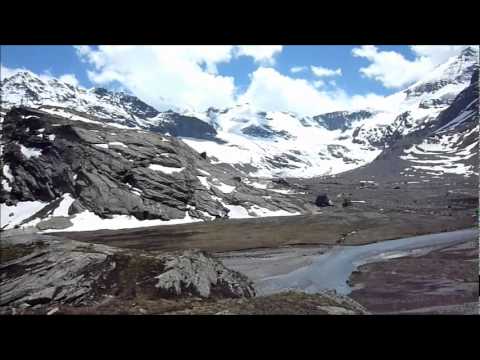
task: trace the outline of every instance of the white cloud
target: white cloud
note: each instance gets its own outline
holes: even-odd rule
[[[333,69],[331,69],[319,66],[313,66],[312,64],[311,69],[312,73],[316,76],[320,77],[337,76],[341,76],[342,72],[341,68]]]
[[[293,66],[295,67],[291,67],[290,70],[291,73],[297,73],[302,72],[307,70],[307,67],[305,66]]]
[[[451,56],[458,54],[464,46],[445,46],[441,45],[427,46],[411,46],[411,50],[416,54],[415,60],[408,60],[400,53],[393,51],[381,51],[375,46],[371,45],[367,45],[352,49],[352,54],[356,57],[361,57],[370,61],[370,65],[359,70],[366,77],[371,78],[380,82],[387,88],[400,88],[413,83],[432,70]]]
[[[79,81],[78,80],[74,74],[65,74],[59,77],[60,82],[61,81],[69,84],[74,86],[78,86],[79,85]]]
[[[279,45],[241,45],[237,47],[237,56],[249,56],[253,58],[257,62],[264,64],[274,64],[275,56],[283,50],[283,46]]]
[[[320,79],[310,82],[305,79],[293,78],[282,74],[273,68],[261,67],[251,74],[251,82],[246,92],[238,98],[241,103],[247,102],[259,110],[268,111],[291,111],[303,116],[311,116],[334,111],[362,110],[367,109],[390,111],[398,107],[403,97],[396,94],[386,96],[370,93],[363,95],[349,95],[344,90],[337,87],[335,82],[329,81],[331,88],[325,89],[325,81]]]
[[[117,81],[134,94],[160,110],[165,110],[173,105],[175,107],[203,110],[211,106],[221,108],[235,104],[236,90],[233,77],[218,74],[217,65],[221,63],[227,63],[236,57],[247,56],[262,64],[273,63],[276,55],[281,52],[283,46],[100,46],[96,49],[88,46],[76,46],[77,53],[81,59],[92,66],[86,73],[93,83],[103,85]]]
[[[443,63],[451,57],[457,55],[467,46],[465,45],[416,45],[414,46],[410,46],[411,50],[417,55],[427,57],[436,65]]]
[[[317,90],[313,84],[304,79],[291,78],[280,73],[273,68],[261,67],[251,74],[251,81],[250,85],[244,94],[239,98],[239,102],[247,102],[251,104],[255,107],[267,111],[292,111],[304,115],[315,115],[326,112],[344,109],[348,104],[348,99],[346,95],[342,90],[338,90],[326,92]]]
[[[83,46],[76,48],[79,56],[95,68],[87,72],[90,80],[95,83],[102,85],[117,81],[138,97],[151,104],[161,110],[166,110],[171,105],[183,108],[187,107],[202,110],[210,106],[219,107],[231,106],[234,102],[235,89],[233,77],[218,75],[216,67],[218,63],[230,61],[233,56],[233,46],[99,46],[98,49]]]

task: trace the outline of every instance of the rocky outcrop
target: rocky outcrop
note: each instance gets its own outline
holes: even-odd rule
[[[319,115],[313,117],[313,120],[322,126],[329,130],[335,130],[339,129],[344,131],[350,128],[353,122],[364,119],[369,119],[372,115],[372,113],[368,111],[360,111],[352,112],[342,111],[333,112]]]
[[[201,252],[191,250],[183,252],[157,254],[131,250],[123,250],[107,246],[83,243],[62,238],[53,238],[48,236],[35,234],[4,236],[1,250],[10,257],[0,262],[0,311],[8,312],[13,308],[24,308],[53,306],[57,305],[88,306],[99,303],[109,297],[127,299],[139,296],[150,299],[174,297],[228,298],[251,297],[255,295],[252,284],[245,276],[226,268],[218,261]]]
[[[272,210],[302,211],[301,202],[283,194],[258,189],[234,180],[244,174],[227,165],[217,166],[176,138],[149,132],[111,127],[90,119],[74,121],[38,110],[23,107],[12,109],[5,117],[3,125],[4,163],[0,173],[3,182],[7,184],[0,192],[0,203],[14,204],[25,201],[40,201],[50,205],[51,209],[40,214],[39,218],[50,216],[66,193],[75,200],[68,208],[68,212],[59,216],[71,216],[87,210],[102,218],[110,218],[114,215],[129,215],[141,220],[152,219],[170,220],[190,217],[204,220],[229,217],[228,204],[241,205],[247,208],[255,205]],[[45,227],[48,223],[43,222],[41,226]]]
[[[228,270],[219,262],[211,258],[200,252],[186,251],[179,255],[168,255],[161,257],[165,262],[165,271],[156,278],[158,281],[155,287],[162,289],[168,293],[178,296],[183,294],[186,289],[192,289],[202,297],[209,297],[213,295],[220,295],[226,297],[253,297],[255,293],[247,278],[239,273]]]

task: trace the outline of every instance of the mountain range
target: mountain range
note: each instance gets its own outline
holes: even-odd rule
[[[387,97],[378,107],[303,116],[290,112],[264,111],[243,103],[227,109],[210,108],[203,112],[172,110],[161,112],[132,95],[100,88],[86,89],[54,79],[46,79],[27,71],[17,73],[1,81],[2,163],[1,179],[2,227],[34,225],[41,229],[91,229],[94,223],[112,227],[172,223],[239,217],[289,215],[305,212],[310,207],[291,194],[302,190],[279,189],[277,178],[301,178],[332,175],[340,173],[410,175],[421,171],[435,177],[448,173],[478,177],[478,47],[468,47],[407,88]]]

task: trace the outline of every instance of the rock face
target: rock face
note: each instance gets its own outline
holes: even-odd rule
[[[72,216],[88,210],[103,219],[118,215],[132,216],[139,220],[154,219],[165,220],[190,218],[204,220],[229,217],[230,204],[241,205],[247,209],[254,206],[273,211],[281,209],[292,212],[302,211],[301,203],[289,196],[252,187],[246,184],[239,184],[233,179],[243,174],[228,165],[216,166],[175,137],[162,136],[156,133],[115,128],[90,119],[73,120],[49,114],[40,110],[27,108],[13,108],[5,117],[3,124],[3,166],[0,173],[3,186],[0,192],[0,203],[15,204],[19,202],[34,201],[45,203],[45,207],[35,216],[41,219],[50,216]],[[62,214],[55,213],[56,209],[66,207]],[[40,226],[51,224],[43,222]]]
[[[351,128],[352,123],[356,121],[370,118],[372,115],[372,113],[365,111],[348,112],[344,111],[340,111],[336,112],[328,113],[312,117],[319,124],[330,130],[335,130],[339,129],[344,131]]]
[[[219,262],[208,257],[203,253],[187,251],[180,255],[174,256],[167,255],[162,258],[165,260],[165,272],[156,277],[158,281],[155,287],[165,290],[168,294],[181,295],[187,289],[195,289],[196,293],[203,297],[209,297],[212,295],[220,295],[226,297],[253,297],[255,293],[247,278],[239,273],[228,270]],[[202,277],[197,275],[202,273]]]
[[[255,293],[250,281],[242,275],[226,268],[218,261],[201,252],[191,250],[177,253],[165,253],[157,255],[138,251],[126,250],[100,245],[87,244],[62,238],[54,238],[43,235],[34,234],[20,236],[6,237],[2,244],[2,251],[8,254],[28,246],[30,250],[27,254],[22,253],[17,257],[0,263],[1,278],[0,283],[0,312],[17,307],[50,306],[64,304],[79,306],[91,305],[111,297],[126,299],[139,295],[152,299],[170,297],[182,297],[199,296],[205,298],[226,298],[253,297]],[[22,236],[21,244],[16,241]],[[29,236],[31,241],[25,241]]]

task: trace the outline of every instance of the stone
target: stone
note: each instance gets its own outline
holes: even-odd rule
[[[315,201],[315,205],[319,207],[333,206],[332,205],[332,203],[328,196],[328,195],[323,193],[318,195]]]
[[[68,217],[53,217],[49,219],[44,221],[39,222],[36,226],[39,230],[58,229],[65,229],[73,225],[73,224]]]

